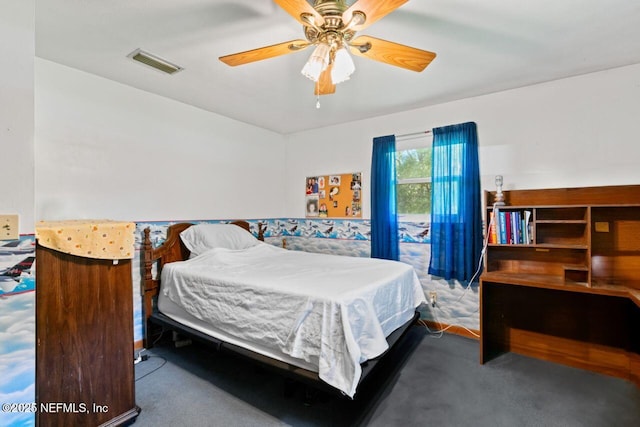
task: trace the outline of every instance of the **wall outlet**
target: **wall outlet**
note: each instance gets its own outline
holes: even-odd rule
[[[19,239],[18,215],[0,215],[0,240],[15,240]]]
[[[435,291],[430,291],[429,294],[429,302],[433,308],[435,306],[437,302],[437,292]]]

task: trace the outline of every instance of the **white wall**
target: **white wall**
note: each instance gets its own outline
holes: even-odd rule
[[[33,137],[34,111],[34,101],[35,5],[34,0],[0,0],[0,56],[2,63],[0,70],[0,161],[3,183],[0,187],[0,214],[20,214],[20,233],[25,234],[34,232],[34,141]]]
[[[504,175],[506,189],[544,188],[634,184],[640,184],[640,142],[636,123],[640,113],[640,65],[629,66],[488,95],[366,120],[294,134],[287,137],[286,196],[286,216],[304,217],[302,189],[305,176],[356,171],[363,171],[363,217],[370,218],[369,187],[372,139],[377,136],[418,132],[436,127],[470,121],[477,122],[480,148],[480,167],[484,189],[494,190],[494,175]]]
[[[284,156],[284,141],[281,135],[239,122],[43,59],[36,59],[36,162],[36,219],[106,218],[137,221],[160,220],[281,217],[284,213],[281,198],[284,186],[283,160]]]
[[[472,120],[478,124],[483,189],[493,189],[493,176],[503,174],[506,189],[625,184],[640,183],[640,148],[636,141],[634,119],[640,114],[640,64],[371,119],[283,136],[41,59],[36,59],[36,190],[36,219],[105,217],[133,220],[294,217],[304,217],[302,190],[305,176],[362,171],[364,188],[363,216],[371,217],[368,196],[372,138],[380,135],[409,133]],[[16,166],[14,173],[24,175],[28,186],[32,167],[27,161],[26,172]],[[12,142],[11,150],[21,149],[23,158],[31,156],[33,150]]]

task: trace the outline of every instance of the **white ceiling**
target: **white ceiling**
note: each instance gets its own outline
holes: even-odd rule
[[[403,111],[459,99],[640,62],[640,0],[412,0],[360,33],[435,52],[439,55],[421,74],[355,56],[356,71],[351,80],[338,85],[335,94],[321,97],[321,109],[316,109],[313,83],[301,75],[300,70],[312,51],[308,50],[236,67],[230,67],[217,60],[220,56],[304,37],[301,25],[270,0],[36,0],[36,56],[44,58],[235,119],[284,134]],[[126,55],[138,48],[151,52],[185,68],[182,72],[169,76],[128,59]]]

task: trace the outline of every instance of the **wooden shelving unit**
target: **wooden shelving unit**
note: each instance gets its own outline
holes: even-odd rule
[[[481,280],[480,311],[481,342],[480,361],[484,363],[502,353],[511,351],[629,379],[640,385],[640,322],[640,186],[613,186],[558,189],[505,191],[506,205],[494,212],[492,207],[494,192],[485,192],[486,218],[489,225],[492,214],[497,222],[515,212],[514,218],[530,218],[520,223],[520,231],[527,229],[528,240],[519,236],[512,229],[511,236],[493,238],[485,253],[485,268]],[[496,224],[496,234],[501,225]]]

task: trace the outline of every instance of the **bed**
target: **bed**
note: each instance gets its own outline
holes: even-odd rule
[[[236,221],[229,224],[176,224],[169,227],[166,241],[160,246],[153,249],[148,229],[144,231],[144,302],[147,321],[145,346],[151,347],[154,326],[160,326],[265,363],[295,377],[324,386],[353,398],[359,384],[391,346],[397,343],[417,318],[417,307],[426,300],[413,267],[400,262],[367,258],[349,257],[286,250],[264,242],[263,229],[259,227],[257,240],[251,232],[247,221]],[[158,270],[153,274],[154,264]]]

